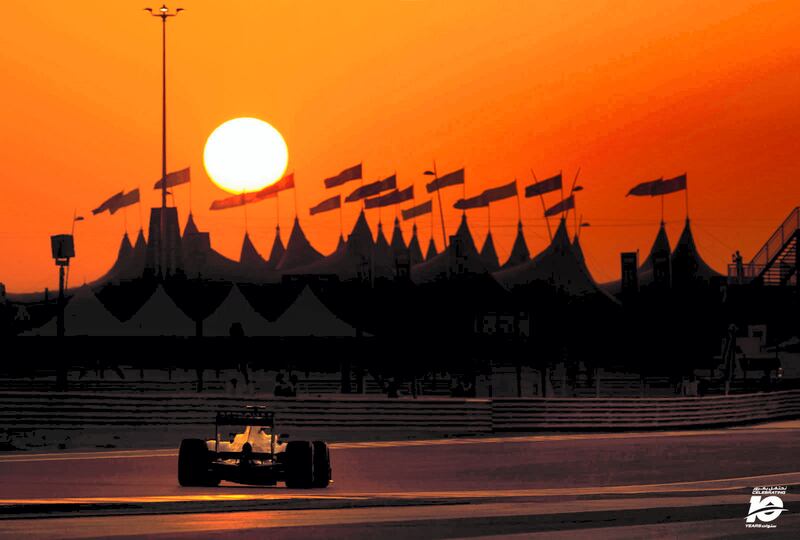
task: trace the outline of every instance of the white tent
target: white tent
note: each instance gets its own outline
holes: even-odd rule
[[[164,290],[163,286],[159,285],[155,292],[133,317],[124,324],[123,333],[130,336],[193,336],[196,332],[196,327],[194,321],[181,311]]]
[[[263,336],[270,335],[267,330],[269,322],[254,310],[242,293],[237,285],[233,285],[228,295],[212,315],[203,321],[203,336],[229,336],[231,327],[235,323],[241,323],[245,336]]]
[[[341,320],[324,305],[307,285],[298,296],[294,303],[271,325],[267,329],[268,335],[277,336],[295,337],[304,336],[329,337],[353,337],[357,334],[355,328]]]
[[[65,336],[117,336],[123,334],[123,324],[112,315],[99,300],[88,285],[84,285],[76,290],[64,309],[65,331]],[[23,335],[33,336],[37,335],[46,336],[57,336],[57,318],[54,317],[41,327],[27,332]]]

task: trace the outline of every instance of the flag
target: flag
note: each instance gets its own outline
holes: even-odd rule
[[[507,184],[493,188],[488,189],[483,192],[482,195],[486,200],[487,204],[508,198],[513,197],[517,195],[517,187],[516,180]]]
[[[455,185],[464,184],[465,180],[464,170],[463,168],[456,171],[449,173],[434,180],[426,185],[427,192],[430,193],[443,188]]]
[[[253,202],[255,194],[256,193],[241,193],[243,194],[234,195],[226,198],[213,201],[210,207],[210,210],[220,210],[232,208],[245,205],[248,202]]]
[[[169,188],[190,182],[190,168],[188,167],[178,171],[168,173],[165,178],[155,183],[154,189],[162,189],[164,181],[166,179],[166,186]]]
[[[109,211],[111,215],[115,214],[119,210],[123,208],[140,202],[140,194],[139,187],[133,190],[116,199],[113,203],[109,205]]]
[[[657,190],[659,185],[663,182],[663,179],[658,179],[653,181],[643,182],[631,188],[626,197],[631,195],[638,196],[654,196],[656,195],[655,191]]]
[[[655,187],[652,194],[653,196],[664,195],[687,189],[687,175],[685,174],[673,178],[664,180]]]
[[[345,202],[352,202],[377,195],[385,191],[396,189],[396,174],[381,180],[359,187],[346,197]]]
[[[454,204],[454,208],[461,210],[472,209],[476,208],[485,207],[489,205],[489,201],[485,198],[485,192],[481,194],[470,198],[464,199],[460,199]]]
[[[407,220],[415,218],[422,215],[427,214],[432,212],[432,202],[433,201],[429,200],[425,202],[405,210],[401,210],[403,220]]]
[[[324,181],[326,188],[336,187],[344,184],[352,180],[361,179],[362,177],[362,163],[357,165],[343,170],[337,175],[326,179]]]
[[[542,195],[554,191],[562,189],[562,175],[560,174],[535,183],[525,187],[525,197],[529,198]]]
[[[311,216],[315,215],[319,213],[325,212],[341,208],[341,195],[337,195],[321,202],[315,206],[309,209]]]
[[[121,191],[114,195],[105,201],[98,207],[92,210],[93,216],[109,210],[116,202],[119,198],[123,197],[124,193],[125,192]]]
[[[294,173],[291,173],[284,176],[282,179],[271,185],[266,187],[259,191],[252,194],[253,195],[252,200],[247,200],[247,202],[256,202],[268,198],[274,197],[280,192],[286,190],[295,188]]]
[[[545,217],[556,215],[574,208],[574,197],[572,195],[564,199],[555,205],[547,209],[545,213]]]
[[[75,222],[79,221],[83,221],[84,219],[84,217],[82,216],[76,216],[74,219]]]
[[[366,209],[383,207],[401,203],[413,199],[413,185],[403,190],[395,190],[381,196],[365,200],[365,207]]]

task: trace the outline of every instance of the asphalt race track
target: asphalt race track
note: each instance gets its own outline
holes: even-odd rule
[[[223,484],[220,488],[186,489],[176,485],[176,450],[142,450],[49,454],[0,455],[0,538],[52,537],[67,538],[117,537],[206,538],[316,538],[367,538],[528,536],[633,538],[663,536],[700,537],[745,537],[768,533],[770,538],[798,538],[800,527],[800,422],[786,422],[764,426],[707,431],[613,434],[587,434],[423,441],[340,443],[332,444],[334,483],[328,490],[292,490]],[[753,485],[789,485],[788,494],[781,499],[788,510],[772,523],[776,527],[767,531],[744,528]]]

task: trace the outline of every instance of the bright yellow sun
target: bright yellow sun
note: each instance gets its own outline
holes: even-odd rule
[[[288,162],[288,148],[281,134],[267,122],[254,118],[237,118],[225,122],[215,129],[207,139],[204,150],[204,163],[207,173],[214,183],[224,190],[233,193],[252,192],[257,191],[278,181],[284,175]]]

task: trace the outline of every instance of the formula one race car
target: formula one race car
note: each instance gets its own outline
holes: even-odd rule
[[[322,441],[287,441],[288,435],[275,435],[274,414],[253,408],[240,412],[221,412],[216,415],[214,440],[185,439],[181,442],[178,461],[178,480],[180,485],[185,487],[216,486],[223,480],[242,484],[261,485],[274,485],[278,482],[284,482],[289,489],[326,488],[331,483],[331,468],[328,445]]]

